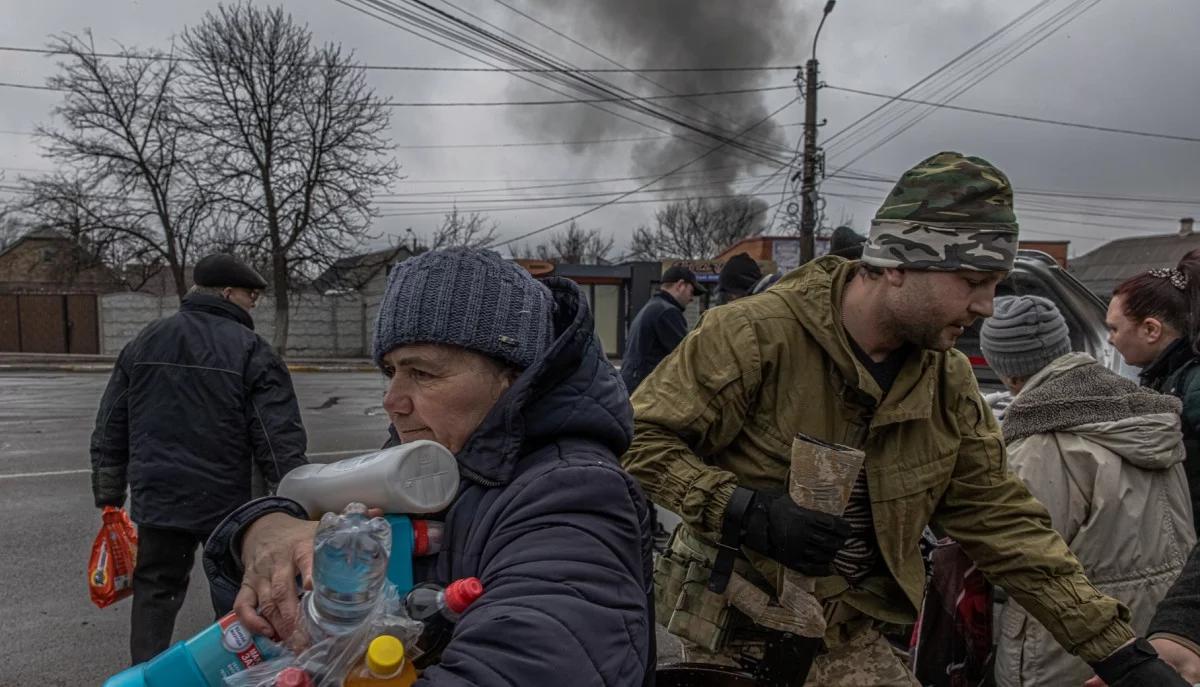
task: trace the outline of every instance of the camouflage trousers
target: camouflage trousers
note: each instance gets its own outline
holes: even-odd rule
[[[920,687],[920,683],[909,669],[906,656],[896,650],[877,630],[867,626],[827,652],[818,656],[803,687]],[[762,632],[748,631],[736,631],[720,652],[711,652],[682,639],[682,661],[704,663],[746,669],[762,658],[765,641]]]

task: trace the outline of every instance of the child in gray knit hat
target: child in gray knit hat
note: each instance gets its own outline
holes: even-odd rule
[[[1071,352],[1068,326],[1053,301],[1038,296],[1024,295],[995,298],[993,315],[984,321],[980,335],[980,346],[989,365],[1014,394],[1018,393],[1023,383],[1058,358]]]

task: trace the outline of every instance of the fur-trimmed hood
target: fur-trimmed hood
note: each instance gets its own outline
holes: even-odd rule
[[[1035,434],[1066,431],[1083,436],[1106,447],[1137,466],[1147,469],[1164,469],[1182,461],[1179,414],[1182,405],[1177,398],[1147,389],[1105,368],[1085,353],[1071,353],[1057,359],[1030,379],[1006,411],[1003,427],[1005,441],[1010,443]]]

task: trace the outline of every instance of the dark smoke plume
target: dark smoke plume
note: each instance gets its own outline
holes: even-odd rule
[[[802,63],[807,35],[786,0],[586,0],[564,3],[559,0],[531,0],[530,4],[552,18],[546,22],[627,67],[704,67],[751,66]],[[616,136],[651,135],[655,132],[586,105],[551,108],[531,108],[515,114],[521,125],[543,137],[553,134],[568,140],[592,140]],[[765,117],[783,102],[780,91],[654,101],[702,121],[705,127],[738,133]],[[637,175],[659,174],[698,156],[717,141],[669,122],[651,119],[657,127],[702,143],[698,145],[675,137],[635,143],[631,152],[632,172]],[[645,74],[674,93],[721,91],[788,84],[794,76],[793,72],[670,72]],[[716,195],[730,192],[728,184],[770,162],[727,146],[684,170],[688,172],[709,172],[703,178],[725,184],[708,188],[703,194],[681,192],[677,195]],[[777,124],[799,119],[800,108],[794,107],[750,132],[755,142],[772,149],[772,157],[787,159],[794,144]],[[664,95],[664,90],[633,75],[608,73],[597,76],[640,95]],[[601,59],[572,48],[572,62],[579,66],[611,67]],[[691,175],[662,183],[673,187],[702,178]],[[604,104],[604,108],[629,113],[619,106]],[[764,103],[764,95],[773,96],[771,109]],[[577,154],[591,146],[574,146]],[[565,49],[553,49],[558,56],[566,55]]]

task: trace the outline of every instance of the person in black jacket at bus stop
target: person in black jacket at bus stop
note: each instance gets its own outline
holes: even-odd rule
[[[683,313],[696,295],[703,295],[708,292],[699,284],[694,273],[685,267],[677,265],[668,269],[663,274],[660,288],[643,307],[630,325],[627,345],[621,368],[621,377],[630,395],[641,382],[682,340],[689,330]]]
[[[91,442],[92,487],[97,508],[123,505],[129,487],[131,519],[138,524],[139,548],[133,579],[130,646],[133,664],[148,660],[169,647],[176,617],[184,600],[196,550],[225,516],[251,499],[252,470],[257,467],[271,488],[291,469],[306,463],[306,438],[290,373],[268,343],[254,332],[250,313],[266,283],[258,273],[231,255],[215,254],[198,261],[194,269],[195,286],[184,298],[177,313],[151,323],[121,350],[100,405]],[[218,616],[232,609],[233,596],[213,594],[212,601]]]

